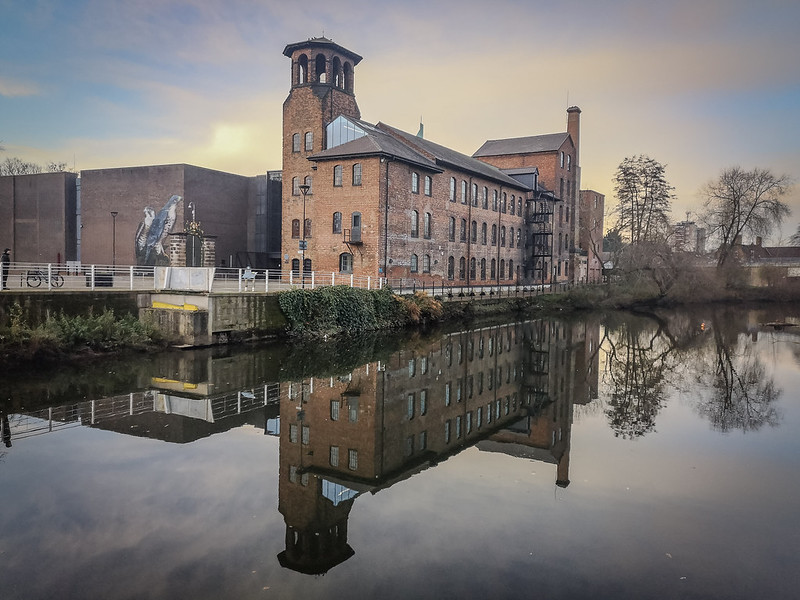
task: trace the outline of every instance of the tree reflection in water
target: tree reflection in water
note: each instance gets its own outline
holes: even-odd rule
[[[776,387],[773,378],[768,376],[764,365],[755,353],[753,342],[740,332],[740,328],[732,327],[729,319],[714,318],[712,322],[715,354],[711,382],[713,393],[700,399],[697,405],[697,412],[707,418],[715,430],[726,432],[733,430],[751,431],[759,429],[764,425],[777,426],[781,417],[774,405],[782,393]],[[700,372],[700,380],[709,375]]]
[[[755,430],[764,425],[777,426],[781,417],[774,405],[781,393],[757,355],[755,340],[747,337],[748,325],[747,312],[715,309],[708,324],[692,312],[671,312],[663,316],[655,313],[636,317],[613,316],[606,319],[603,341],[605,352],[604,383],[608,390],[605,411],[615,436],[633,440],[655,430],[656,418],[664,405],[667,385],[688,392],[692,380],[701,384],[695,406],[698,413],[709,420],[714,429],[724,432],[738,429],[744,431]]]

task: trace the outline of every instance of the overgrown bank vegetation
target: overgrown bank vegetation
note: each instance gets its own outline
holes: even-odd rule
[[[18,302],[9,306],[7,324],[0,328],[0,357],[7,362],[55,359],[64,356],[87,352],[108,352],[123,349],[142,349],[162,344],[162,337],[157,330],[141,322],[133,315],[118,316],[110,308],[97,315],[91,314],[83,316],[49,315],[39,325],[32,325]]]
[[[344,286],[331,286],[312,290],[298,289],[282,292],[279,296],[279,305],[289,324],[289,333],[293,335],[333,335],[341,333],[355,333],[387,329],[394,329],[411,325],[439,320],[444,312],[439,301],[419,292],[409,296],[397,296],[388,287],[381,290],[366,290]]]

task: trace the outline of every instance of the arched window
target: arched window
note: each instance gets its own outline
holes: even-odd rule
[[[300,238],[300,220],[298,219],[293,219],[292,222],[291,232],[292,234],[292,238]]]
[[[455,276],[455,261],[453,256],[449,256],[447,266],[447,276],[448,280],[454,280]]]
[[[467,239],[467,223],[466,219],[462,218],[461,220],[460,231],[460,241],[465,242]]]
[[[494,192],[493,193],[492,210],[496,212],[498,209],[498,192],[496,189],[492,191]]]
[[[342,71],[341,62],[339,57],[335,56],[333,60],[332,68],[332,72],[333,82],[336,87],[340,88],[344,88],[344,79]]]
[[[500,246],[505,248],[506,244],[506,230],[505,226],[501,226],[500,231]]]
[[[291,269],[294,275],[299,275],[300,269],[300,260],[296,258],[291,260]]]
[[[522,197],[519,197],[517,202],[518,204],[518,208],[517,212],[519,216],[522,216],[523,212],[522,207]]]
[[[500,209],[502,213],[506,213],[507,198],[507,194],[503,192],[501,205]]]
[[[336,187],[341,187],[343,180],[343,169],[342,165],[335,165],[333,171],[333,185]]]
[[[412,193],[419,193],[419,177],[418,173],[414,172],[412,172],[411,189]]]
[[[423,257],[423,273],[430,273],[431,267],[431,258],[429,254],[425,254]]]
[[[308,65],[308,57],[305,55],[300,55],[298,62],[298,84],[303,84],[307,83]]]
[[[476,183],[472,183],[472,206],[478,206],[478,187]]]
[[[311,131],[305,133],[305,151],[313,151],[313,132],[309,132]]]
[[[521,233],[522,229],[520,228],[521,229],[517,229],[517,233],[516,238],[517,247],[520,247],[521,241]]]
[[[353,255],[349,253],[342,253],[339,257],[339,273],[353,273]]]
[[[426,175],[424,179],[424,194],[428,196],[432,196],[432,179],[431,177]]]
[[[305,220],[304,235],[305,238],[309,238],[312,237],[312,221],[310,218],[306,218]]]
[[[569,206],[566,207],[565,216],[565,222],[568,223],[569,223]]]
[[[333,213],[332,233],[338,234],[342,233],[342,213],[338,211]]]
[[[456,223],[455,217],[450,216],[449,221],[449,241],[455,241]]]
[[[511,215],[515,215],[516,202],[515,197],[512,193],[510,209],[510,213]]]
[[[459,279],[463,281],[466,277],[466,261],[465,257],[462,256],[459,261]]]
[[[485,185],[483,188],[482,197],[482,208],[484,209],[488,209],[488,189]]]
[[[499,266],[499,279],[503,279],[505,275],[505,263],[504,259],[500,259]]]
[[[497,225],[493,223],[491,233],[491,244],[492,246],[496,246],[497,242]]]
[[[411,255],[410,268],[410,272],[413,273],[417,273],[418,271],[418,257],[415,253]]]
[[[477,222],[473,220],[471,223],[471,241],[476,243],[477,239]]]
[[[482,245],[486,245],[487,243],[487,223],[483,222],[481,226],[481,241]]]
[[[467,182],[464,180],[462,180],[461,185],[461,204],[467,204]]]
[[[494,280],[496,277],[496,259],[492,258],[490,265],[490,279]]]
[[[450,183],[449,198],[450,202],[455,202],[456,200],[456,179],[453,177],[450,178]]]
[[[514,265],[513,260],[510,259],[508,262],[508,279],[514,279]]]
[[[511,226],[510,230],[509,247],[513,248],[515,244],[514,228],[512,227]]]
[[[362,167],[361,163],[354,163],[352,170],[352,186],[360,186],[362,182]]]
[[[346,91],[351,92],[353,91],[353,67],[349,62],[345,62],[343,67],[344,79],[344,86]]]
[[[294,133],[292,137],[292,152],[300,152],[300,134],[298,133]]]
[[[431,238],[432,222],[432,217],[431,213],[427,212],[424,214],[423,227],[423,234],[424,238],[429,239]]]
[[[559,233],[558,244],[557,248],[559,252],[561,251],[562,247],[562,235],[564,234]]]
[[[304,179],[304,184],[308,186],[307,196],[308,195],[312,195],[313,193],[313,180],[312,176],[306,176]]]
[[[292,195],[296,196],[300,195],[299,180],[300,179],[296,176],[292,178]]]
[[[474,280],[476,277],[476,259],[477,258],[473,257],[470,260],[470,280]]]
[[[571,169],[571,155],[567,155],[566,157],[567,161],[567,170],[570,171]]]
[[[569,236],[570,235],[566,234],[564,240],[564,249],[565,251],[569,249]]]
[[[564,166],[564,153],[562,150],[560,153],[560,167],[563,168]]]
[[[326,57],[322,54],[317,54],[315,61],[315,68],[317,80],[320,83],[327,83],[326,62]]]
[[[481,258],[480,275],[480,279],[485,281],[486,277],[486,260],[484,257],[482,260]]]
[[[410,233],[411,237],[415,238],[419,236],[419,216],[418,211],[412,209],[411,213],[410,226]]]

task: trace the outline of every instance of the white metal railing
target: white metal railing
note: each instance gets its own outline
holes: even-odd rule
[[[572,284],[524,284],[509,280],[489,283],[484,281],[471,283],[443,280],[435,281],[400,278],[391,279],[332,272],[312,272],[304,274],[293,270],[251,269],[217,267],[208,269],[209,284],[206,291],[217,293],[236,293],[247,292],[270,293],[299,288],[312,289],[323,286],[339,285],[372,290],[381,289],[388,286],[397,294],[409,294],[419,291],[445,299],[455,299],[488,296],[532,295],[566,290]],[[156,275],[156,268],[151,266],[80,264],[31,263],[13,262],[8,267],[6,284],[10,289],[34,292],[47,291],[93,291],[99,289],[139,291],[160,291],[163,285]]]

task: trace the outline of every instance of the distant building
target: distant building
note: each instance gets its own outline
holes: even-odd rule
[[[674,250],[699,254],[705,254],[706,232],[705,228],[699,228],[694,221],[684,221],[675,224],[672,229],[671,245]]]
[[[580,225],[579,246],[582,252],[586,252],[586,263],[587,267],[585,277],[578,280],[590,283],[598,283],[602,281],[603,258],[602,256],[603,246],[604,207],[605,196],[593,190],[580,190]]]

